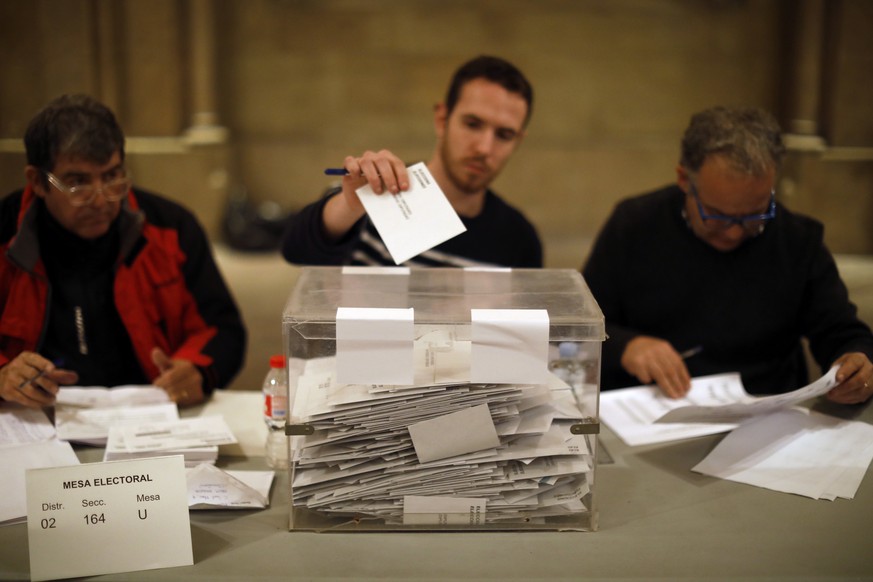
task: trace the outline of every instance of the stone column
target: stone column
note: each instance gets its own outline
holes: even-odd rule
[[[190,96],[193,115],[192,124],[186,131],[186,140],[192,144],[213,144],[227,142],[227,129],[219,124],[217,106],[216,57],[216,48],[214,10],[213,0],[189,0],[190,10],[190,60],[189,64],[191,77]]]

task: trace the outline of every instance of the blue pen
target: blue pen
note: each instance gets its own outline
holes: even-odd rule
[[[328,168],[324,170],[324,174],[326,175],[339,176],[343,176],[348,175],[348,171],[344,168]]]

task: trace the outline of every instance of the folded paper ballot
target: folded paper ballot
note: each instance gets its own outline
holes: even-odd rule
[[[410,186],[409,190],[395,194],[385,193],[377,196],[369,185],[359,188],[356,192],[370,219],[379,233],[396,264],[400,264],[463,232],[466,228],[423,162],[409,166]]]
[[[269,505],[269,493],[275,475],[274,471],[242,471],[224,470],[210,464],[202,463],[186,470],[189,509],[217,509],[221,508],[240,509],[251,509],[264,508]]]

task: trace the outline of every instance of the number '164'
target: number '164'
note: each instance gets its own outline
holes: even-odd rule
[[[105,523],[105,517],[103,513],[99,514],[85,514],[84,518],[86,525],[96,525],[101,523]]]

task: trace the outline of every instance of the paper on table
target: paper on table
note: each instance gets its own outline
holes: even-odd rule
[[[741,424],[721,441],[711,453],[691,470],[704,474],[770,489],[815,498],[833,499],[838,496],[852,499],[873,457],[873,426],[862,422],[841,420],[801,408],[789,408],[755,417]]]
[[[135,406],[170,402],[167,392],[159,387],[151,386],[124,385],[113,387],[60,387],[55,406],[66,405],[93,408],[105,408],[123,406]]]
[[[57,435],[60,440],[72,441],[96,445],[105,445],[108,437],[109,427],[115,424],[137,424],[145,422],[169,421],[178,419],[178,410],[176,404],[169,403],[135,406],[122,406],[110,408],[82,408],[74,406],[60,406],[56,408],[55,418],[57,430]]]
[[[39,409],[29,408],[15,404],[5,403],[0,409],[0,448],[7,446],[13,446],[52,439],[56,433],[55,428],[43,410]]]
[[[549,319],[547,309],[471,309],[472,327],[471,331],[472,347],[471,381],[475,383],[514,383],[545,384],[548,377],[547,361],[548,357]]]
[[[349,308],[339,307],[336,313],[336,381],[341,384],[413,384],[415,369],[413,345],[414,337],[414,308],[403,309],[385,308]]]
[[[498,448],[500,442],[487,404],[482,404],[470,408],[409,425],[408,429],[420,464],[480,450]]]
[[[34,442],[7,447],[0,447],[0,492],[0,525],[7,525],[25,521],[27,513],[25,476],[28,469],[64,466],[79,464],[79,460],[69,443],[53,440]]]
[[[410,190],[396,194],[386,193],[377,196],[368,184],[356,191],[367,213],[396,263],[400,264],[465,231],[465,227],[424,163],[420,163],[409,166]]]
[[[788,393],[764,397],[753,398],[736,403],[713,405],[692,405],[672,409],[655,422],[662,423],[713,422],[720,423],[741,421],[750,417],[767,413],[794,405],[806,400],[826,393],[837,384],[836,377],[838,367],[833,367],[823,376],[811,384]]]
[[[742,402],[752,398],[745,392],[738,372],[700,377],[692,379],[690,391],[683,398],[677,399],[668,398],[657,386],[639,386],[606,391],[600,395],[600,416],[604,423],[629,446],[657,443],[729,431],[735,427],[737,423],[671,423],[655,424],[656,420],[670,410],[686,406],[699,405],[715,405]]]
[[[235,508],[240,509],[263,508],[269,505],[269,492],[275,473],[271,471],[226,471],[212,465],[204,463],[186,470],[189,509]]]
[[[237,442],[236,438],[221,416],[187,418],[173,421],[152,422],[128,426],[112,426],[110,432],[118,430],[122,436],[125,448],[131,453],[212,446]]]

